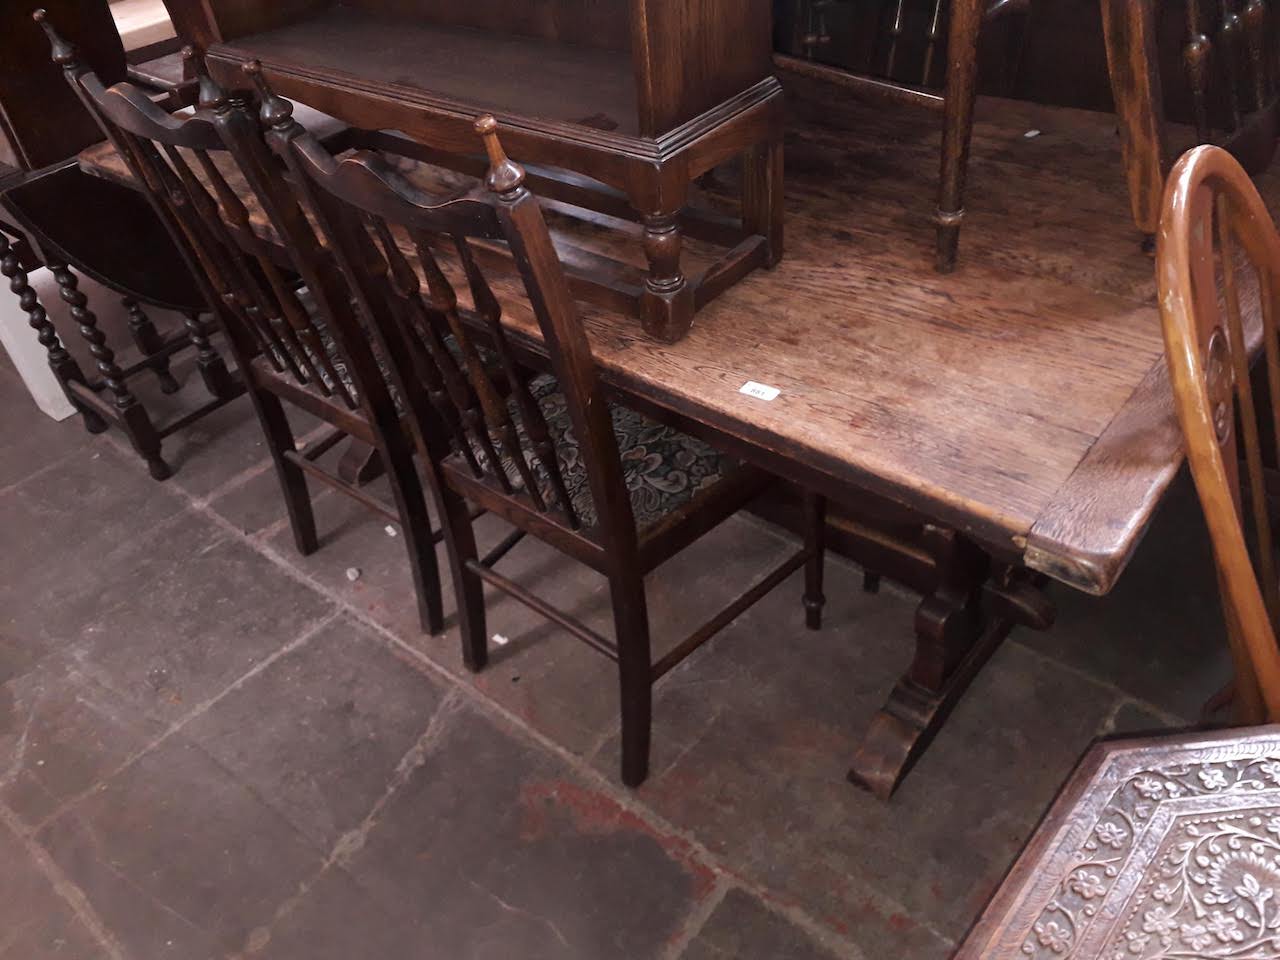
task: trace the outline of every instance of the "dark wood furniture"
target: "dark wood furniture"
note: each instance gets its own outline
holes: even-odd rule
[[[483,587],[486,582],[545,616],[618,664],[622,726],[622,780],[635,787],[648,775],[652,684],[803,565],[806,570],[805,610],[808,626],[818,628],[822,605],[822,500],[808,496],[806,546],[654,662],[651,654],[644,575],[759,496],[773,478],[756,468],[737,464],[708,445],[609,402],[597,375],[596,365],[538,202],[524,185],[525,172],[504,155],[492,116],[476,122],[489,156],[486,190],[442,201],[417,189],[371,151],[336,159],[292,118],[288,102],[267,92],[264,83],[263,120],[270,123],[269,143],[287,162],[302,199],[313,212],[400,386],[428,463],[450,553],[465,664],[478,671],[488,660]],[[471,527],[470,502],[513,523],[517,537],[530,533],[608,577],[616,636],[606,639],[493,569],[493,555],[480,559]],[[506,242],[544,342],[551,376],[531,381],[504,333],[500,307],[478,262],[476,242]],[[486,349],[497,356],[500,380],[483,361]],[[457,284],[470,293],[460,302]],[[250,72],[263,83],[256,62]]]
[[[1081,762],[953,960],[1117,960],[1269,958],[1277,956],[1274,922],[1280,890],[1280,841],[1274,828],[1280,821],[1280,729],[1274,726],[1097,744]]]
[[[1277,309],[1280,305],[1280,236],[1264,203],[1240,164],[1219,147],[1201,146],[1183,156],[1170,174],[1156,255],[1161,311],[1175,400],[1188,451],[1188,458],[1212,541],[1235,664],[1234,697],[1238,717],[1247,724],[1280,719],[1280,653],[1276,639],[1276,619],[1280,614],[1280,585],[1276,573],[1273,511],[1278,472],[1276,437],[1280,435],[1280,353]],[[1251,374],[1251,359],[1260,349],[1265,356],[1255,384]]]
[[[251,227],[246,205],[250,192],[239,176],[234,187],[224,170],[231,167],[221,128],[237,126],[258,137],[257,121],[244,104],[233,104],[210,86],[206,105],[190,116],[172,115],[154,105],[145,92],[126,81],[107,87],[57,33],[42,10],[35,15],[49,37],[53,57],[147,195],[175,247],[183,254],[211,313],[221,320],[272,454],[298,550],[307,555],[319,547],[307,479],[308,475],[340,490],[401,526],[410,561],[423,629],[436,634],[443,629],[441,590],[428,508],[394,398],[359,320],[350,308],[350,296],[333,272],[311,260],[309,295],[321,306],[318,314],[309,313],[278,244],[261,241]],[[349,435],[377,449],[396,503],[390,508],[319,463],[319,458]],[[290,227],[289,247],[305,258],[309,228],[278,175],[252,177],[257,207]],[[334,429],[305,447],[298,449],[282,400],[330,423]],[[216,392],[232,388],[220,359],[200,352],[201,371]],[[260,144],[259,160],[269,159]]]
[[[782,104],[780,87],[771,74],[768,0],[610,0],[585,5],[575,0],[528,4],[503,0],[393,2],[389,0],[296,0],[284,4],[230,0],[166,0],[180,32],[207,52],[210,69],[224,85],[241,82],[240,65],[256,58],[276,90],[359,127],[400,131],[475,174],[483,171],[469,126],[478,112],[493,111],[515,156],[542,167],[532,185],[543,195],[575,205],[581,215],[609,227],[609,217],[643,221],[639,242],[604,264],[585,256],[566,257],[576,291],[641,318],[649,334],[668,341],[685,335],[695,311],[755,267],[775,264],[782,254]],[[687,211],[693,179],[739,155],[745,166],[740,221]],[[693,275],[682,251],[685,233],[718,251]]]
[[[802,0],[793,13],[796,45],[806,56],[776,55],[775,62],[782,69],[834,84],[850,95],[869,101],[923,109],[942,114],[942,140],[937,202],[933,217],[937,232],[936,267],[942,273],[955,268],[960,228],[965,214],[963,199],[977,88],[978,40],[982,23],[1016,13],[1025,13],[1028,0],[931,0],[926,16],[913,22],[919,35],[903,36],[912,23],[905,0],[896,0],[884,9],[883,32],[867,52],[879,75],[866,75],[821,63],[824,48],[823,9],[833,6],[840,0]],[[910,83],[898,79],[899,50],[911,47],[920,70]],[[930,90],[938,63],[942,65],[942,92]],[[944,23],[947,35],[944,46],[942,39]]]
[[[923,751],[980,667],[1014,625],[1046,627],[1054,612],[1041,587],[1047,577],[1089,593],[1106,593],[1117,582],[1182,460],[1182,442],[1169,388],[1150,260],[1135,255],[1113,116],[985,98],[978,102],[970,177],[989,202],[971,209],[965,270],[940,276],[928,261],[935,240],[930,225],[902,218],[920,182],[938,161],[930,123],[831,96],[827,86],[788,76],[789,253],[774,271],[749,277],[703,311],[687,338],[673,345],[655,344],[624,315],[580,304],[601,380],[635,407],[829,497],[828,547],[838,545],[866,567],[922,592],[914,623],[902,625],[916,656],[871,727],[855,761],[854,777],[886,797]],[[513,345],[537,354],[544,340],[519,287],[497,270],[489,275]],[[606,250],[618,236],[552,220],[553,229]],[[129,182],[118,161],[96,151],[81,158],[86,170]],[[832,198],[860,197],[857,221],[831,222]],[[1265,198],[1280,205],[1280,176],[1268,172],[1258,179]],[[779,389],[769,402],[739,392],[748,380]],[[714,188],[731,201],[739,185],[725,174]],[[1047,214],[1034,219],[1021,215],[1033,203]]]
[[[209,339],[213,331],[199,315],[205,304],[185,263],[174,251],[168,235],[138,192],[85,175],[73,161],[79,150],[102,139],[102,132],[49,61],[46,47],[28,9],[12,4],[0,7],[0,33],[5,47],[0,62],[0,145],[9,160],[0,163],[0,265],[47,354],[51,368],[90,433],[105,430],[110,422],[120,425],[157,480],[169,477],[172,469],[162,456],[163,439],[238,396],[242,389],[225,376],[225,366]],[[139,375],[158,377],[165,393],[180,388],[169,369],[172,357],[192,347],[205,358],[203,369],[223,371],[217,378],[206,378],[211,398],[158,424],[131,385]],[[67,22],[69,32],[90,51],[110,79],[123,79],[127,70],[125,53],[105,0],[89,2],[60,1],[50,6]],[[47,264],[95,363],[97,376],[88,376],[66,348],[28,279],[28,271]],[[128,360],[109,340],[79,283],[77,273],[92,278],[125,298],[135,360]],[[187,317],[183,330],[160,332],[142,304],[176,311]],[[147,95],[168,102],[165,91],[150,90]]]
[[[1161,14],[1167,9],[1151,0],[1101,0],[1108,64],[1121,133],[1125,168],[1135,224],[1146,234],[1153,237],[1158,226],[1166,173],[1179,152],[1195,143],[1219,143],[1237,156],[1252,175],[1264,170],[1272,158],[1280,128],[1280,60],[1280,23],[1266,0],[1223,0],[1217,3],[1189,0],[1185,4],[1186,23],[1182,60],[1195,123],[1194,140],[1165,122],[1164,87],[1157,46]]]
[[[1121,131],[1123,167],[1134,223],[1146,238],[1155,237],[1165,176],[1180,151],[1196,143],[1217,142],[1231,150],[1254,175],[1269,164],[1280,129],[1277,58],[1278,22],[1265,0],[1188,1],[1180,5],[1158,5],[1152,0],[1100,0],[1108,73]],[[929,108],[943,112],[942,168],[937,212],[939,269],[951,269],[963,210],[962,198],[977,71],[976,47],[982,23],[1029,6],[1006,0],[963,0],[910,4],[900,0],[884,5],[885,42],[866,53],[876,71],[893,76],[897,49],[911,48],[903,59],[920,66],[919,82],[905,86],[822,62],[837,58],[821,18],[844,0],[801,0],[788,8],[788,46],[795,54],[774,57],[779,68],[829,82],[858,98]],[[1158,39],[1163,35],[1161,17],[1176,14],[1186,16],[1182,59],[1195,131],[1182,131],[1167,121]],[[925,88],[936,79],[936,64],[945,62],[941,94]],[[941,58],[941,22],[948,22],[945,61]],[[903,35],[913,25],[919,36]]]

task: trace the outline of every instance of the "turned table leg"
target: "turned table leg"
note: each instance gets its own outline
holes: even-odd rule
[[[209,393],[216,398],[229,399],[235,396],[237,388],[228,371],[223,358],[213,346],[210,339],[212,330],[210,323],[198,314],[189,313],[184,316],[185,325],[189,338],[197,353],[197,368]]]
[[[1164,137],[1162,92],[1157,55],[1155,12],[1155,0],[1100,0],[1109,73],[1119,123],[1123,161],[1135,225],[1148,239],[1154,237],[1158,227],[1164,182],[1166,149]]]
[[[162,353],[165,344],[150,318],[137,300],[131,297],[124,297],[121,302],[128,312],[128,326],[135,344],[143,356],[149,359],[149,365],[159,381],[162,393],[171,394],[179,390],[180,385],[170,372],[170,362],[168,356]]]
[[[43,371],[39,364],[39,352],[30,345],[29,334],[19,338],[16,327],[11,329],[7,319],[0,319],[0,335],[23,379],[40,409],[54,419],[62,420],[81,410],[87,428],[92,432],[99,432],[107,427],[97,414],[84,410],[72,401],[65,386],[68,381],[86,382],[80,367],[65,349],[36,292],[31,286],[17,249],[4,233],[0,231],[0,273],[10,281],[10,288],[31,329],[35,331],[38,345],[43,348],[49,371]],[[20,315],[14,319],[21,324]]]
[[[684,336],[690,328],[694,311],[693,289],[681,270],[682,237],[677,212],[644,215],[644,251],[650,267],[641,301],[641,317],[644,330],[650,335],[665,342],[674,342]]]
[[[147,462],[151,475],[158,480],[168,479],[172,472],[161,456],[161,439],[145,409],[130,390],[123,372],[119,366],[93,311],[89,309],[87,296],[78,287],[78,281],[65,262],[48,262],[49,267],[59,288],[60,296],[70,308],[72,319],[76,322],[110,394],[117,419],[124,428],[136,450]]]
[[[973,127],[977,72],[977,43],[985,4],[980,0],[957,0],[952,6],[949,31],[939,194],[935,218],[937,232],[936,267],[939,272],[950,272],[955,266],[961,224],[964,216],[963,197]]]

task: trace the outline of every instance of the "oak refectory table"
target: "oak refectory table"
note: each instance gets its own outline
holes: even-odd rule
[[[953,275],[939,275],[930,268],[931,234],[912,186],[937,162],[933,125],[825,97],[799,77],[788,85],[788,255],[778,266],[743,279],[700,312],[685,339],[670,345],[649,338],[627,315],[584,303],[583,315],[607,383],[635,405],[709,438],[732,452],[831,497],[830,538],[871,571],[904,582],[923,594],[915,615],[915,657],[867,732],[850,777],[886,798],[923,751],[980,667],[1014,626],[1049,627],[1054,609],[1043,587],[1051,580],[1095,595],[1108,593],[1121,574],[1183,457],[1165,370],[1152,264],[1134,245],[1112,116],[1001,101],[980,102],[972,178],[990,200],[972,212],[969,255]],[[553,216],[563,252],[617,253],[643,228],[621,219],[586,233]],[[536,325],[509,297],[508,334],[537,355]],[[721,169],[703,199],[728,207],[737,197],[736,173]],[[99,150],[82,155],[82,165],[101,176],[126,177],[119,160]],[[1280,178],[1270,173],[1259,180],[1265,197],[1280,203]]]

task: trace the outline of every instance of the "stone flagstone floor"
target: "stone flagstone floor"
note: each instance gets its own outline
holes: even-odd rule
[[[419,633],[400,539],[361,507],[334,493],[317,500],[323,547],[309,559],[295,554],[263,445],[247,402],[237,402],[168,444],[177,476],[155,484],[116,432],[90,438],[75,419],[58,425],[36,412],[7,359],[0,355],[0,958],[408,960],[715,959],[947,958],[1086,746],[1097,736],[1186,725],[1228,672],[1203,525],[1187,483],[1181,480],[1116,593],[1100,601],[1058,590],[1059,625],[1046,635],[1017,631],[997,654],[898,795],[885,806],[843,780],[860,732],[908,661],[913,598],[890,589],[867,596],[854,565],[831,558],[825,628],[804,631],[797,579],[787,583],[665,679],[656,692],[652,778],[634,793],[619,786],[613,666],[509,600],[491,597],[489,631],[508,638],[479,677],[462,669],[455,630],[435,639]],[[656,573],[649,588],[656,637],[671,642],[793,547],[776,529],[739,517]],[[596,576],[529,541],[504,560],[504,570],[597,626],[608,626],[607,594]],[[485,521],[485,538],[501,537],[500,523]]]

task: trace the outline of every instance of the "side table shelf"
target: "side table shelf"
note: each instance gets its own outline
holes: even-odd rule
[[[243,63],[257,59],[273,89],[365,130],[397,131],[419,144],[432,161],[469,171],[479,147],[471,128],[477,114],[492,112],[502,125],[504,145],[520,162],[543,169],[533,187],[548,199],[641,222],[647,271],[608,270],[574,275],[579,296],[637,314],[650,335],[673,342],[686,334],[696,310],[755,268],[774,265],[782,255],[782,91],[772,72],[768,3],[760,0],[702,0],[698,2],[619,0],[591,4],[599,31],[587,37],[572,0],[537,5],[560,13],[528,21],[516,0],[420,0],[421,14],[405,13],[404,2],[246,4],[222,0],[167,0],[180,28],[205,47],[210,70],[225,87],[244,88]],[[692,180],[738,155],[744,159],[741,221],[686,214]],[[699,276],[686,277],[681,265],[684,232],[725,248],[723,256]]]

